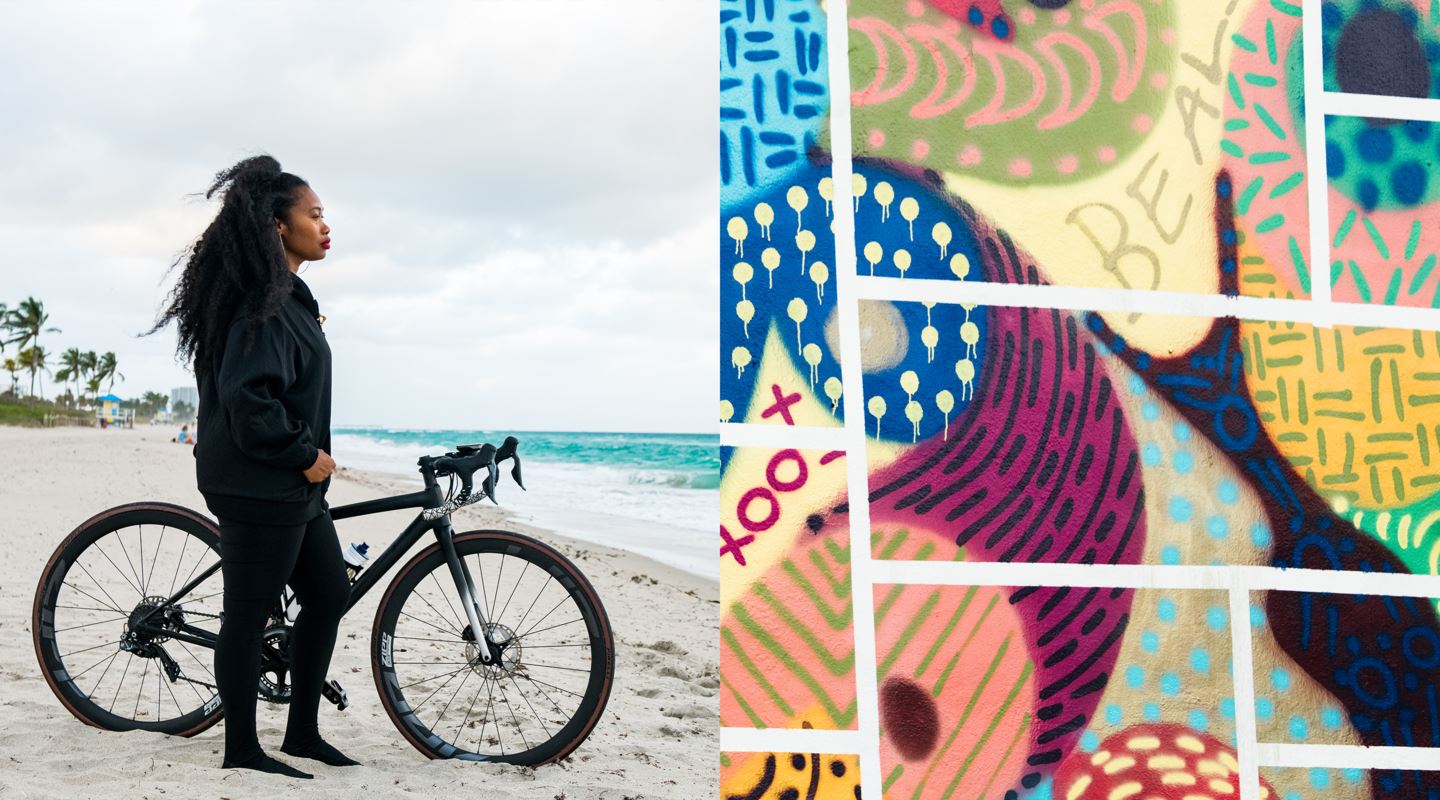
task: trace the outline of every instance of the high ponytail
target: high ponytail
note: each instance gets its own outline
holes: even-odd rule
[[[229,328],[236,318],[246,322],[244,345],[248,349],[261,323],[277,314],[291,290],[293,279],[275,223],[286,218],[296,202],[296,189],[308,185],[301,177],[283,171],[278,160],[264,154],[247,158],[217,173],[204,195],[208,199],[218,195],[222,204],[215,218],[197,240],[180,254],[170,269],[184,261],[184,270],[154,326],[141,336],[153,334],[174,319],[178,329],[177,357],[188,365],[192,360],[196,375],[209,370],[223,350]]]

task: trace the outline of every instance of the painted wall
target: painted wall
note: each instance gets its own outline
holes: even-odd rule
[[[1398,747],[1402,763],[1421,765],[1440,742],[1440,318],[1440,241],[1440,123],[1440,107],[1401,103],[1440,95],[1440,3],[1381,0],[1177,2],[1173,0],[858,0],[826,7],[802,0],[724,0],[721,4],[721,421],[738,427],[723,439],[768,443],[723,450],[721,526],[723,797],[858,796],[861,784],[893,798],[1239,797],[1247,775],[1267,797],[1440,798],[1440,772],[1386,768],[1356,745]],[[1352,763],[1249,767],[1263,742],[1301,759],[1317,744],[1345,745]],[[826,12],[845,11],[843,124],[835,127]],[[844,778],[826,795],[805,777],[846,756]],[[1301,33],[1308,23],[1323,39],[1308,73]],[[850,486],[851,462],[862,460],[866,486]],[[1423,306],[1394,319],[1382,306]],[[745,744],[787,741],[790,752]]]

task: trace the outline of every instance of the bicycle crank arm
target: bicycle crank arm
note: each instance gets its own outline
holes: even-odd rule
[[[337,710],[343,711],[347,709],[348,705],[348,696],[344,688],[334,678],[326,681],[322,688],[322,694],[326,700],[336,706]]]

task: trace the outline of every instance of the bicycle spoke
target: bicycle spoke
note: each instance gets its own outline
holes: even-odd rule
[[[399,614],[409,618],[443,633],[459,633],[456,631],[448,631],[427,621],[414,616],[403,610],[399,610]],[[459,637],[457,641],[463,641],[463,637]]]
[[[533,629],[519,636],[515,637],[518,640],[523,639],[524,637],[565,626],[577,622],[584,622],[583,617],[570,620],[537,630]],[[526,647],[531,646],[527,644]]]
[[[524,666],[527,667],[537,666],[560,670],[584,673],[588,674],[590,670],[539,663],[535,662],[527,661]]]
[[[101,593],[105,595],[115,607],[114,611],[122,612],[121,604],[112,597],[99,581],[94,578],[94,577],[85,566],[85,565],[77,560],[74,564],[81,568],[95,585],[97,589],[99,589]],[[87,594],[86,596],[96,600],[98,602],[102,602],[92,596]],[[80,591],[84,592],[77,587],[73,587]],[[126,577],[122,574],[121,574],[122,578]],[[116,567],[117,573],[118,571],[118,567]]]
[[[465,623],[460,615],[456,613],[448,595],[435,577],[435,572],[431,571],[429,576],[434,584],[435,584],[440,595],[445,601],[450,611],[458,626],[457,630],[463,630]]]
[[[440,639],[425,637],[394,635],[391,638],[398,640],[403,639],[410,640],[434,642],[446,644],[454,644],[458,641],[463,641],[463,639]]]
[[[79,592],[92,600],[103,605],[104,601],[100,600],[82,589],[75,584],[71,584],[65,581],[62,581],[62,585],[68,586],[78,592]],[[112,611],[116,613],[125,613],[120,607],[108,607],[104,610]],[[108,593],[105,593],[103,587],[99,587],[98,582],[96,588],[100,588],[101,592],[106,594],[108,599]]]
[[[165,687],[172,698],[172,701],[175,705],[180,716],[184,716],[185,710],[180,705],[171,685],[167,682],[165,683]],[[157,714],[159,709],[159,705],[157,702]]]
[[[149,659],[145,659],[143,664],[142,675],[140,681],[140,686],[137,692],[136,704],[131,719],[138,719],[138,712],[140,701],[143,695],[143,690],[145,677],[148,673]]]
[[[137,582],[131,581],[131,577],[134,573],[133,564],[131,566],[131,575],[127,575],[124,571],[120,570],[118,566],[108,554],[100,545],[100,540],[96,540],[92,546],[109,562],[117,573],[143,598],[143,592]],[[123,542],[121,542],[122,553],[124,551]],[[119,539],[118,532],[115,537]]]
[[[205,560],[205,551],[210,549],[206,547],[200,554],[188,574],[187,573],[187,578],[183,585],[188,585],[193,578],[195,573],[199,568],[200,564]]]
[[[503,578],[503,573],[506,560],[506,556],[501,553],[500,560],[500,569],[495,584],[495,599],[489,604],[492,611],[498,603],[498,596]],[[498,615],[494,621],[498,621]]]
[[[449,673],[447,679],[420,703],[411,709],[418,714],[418,710],[430,700],[436,694],[451,682],[455,676],[468,670],[468,664],[466,667]],[[442,676],[438,675],[433,677],[422,680],[416,683],[424,683],[431,680],[435,680]],[[417,685],[415,682],[409,685]]]
[[[218,681],[214,674],[205,663],[195,655],[183,641],[177,639],[173,641],[180,645],[192,659],[202,667],[210,676],[213,681]]]
[[[509,711],[516,728],[516,730],[527,750],[531,747],[524,734],[523,729],[515,715],[513,707],[508,700],[503,688],[503,684],[496,680],[501,692],[501,698]]]
[[[461,739],[461,734],[465,726],[468,722],[481,689],[477,689],[475,695],[473,696],[466,714],[461,723],[456,729],[455,738],[457,742]]]
[[[107,656],[103,657],[90,666],[78,673],[70,675],[70,679],[73,683],[100,664],[114,659],[122,651],[118,649]],[[101,648],[106,645],[100,645]],[[106,643],[109,644],[116,644],[114,643]]]
[[[106,642],[93,646],[63,654],[59,658],[62,660],[70,656],[89,651],[110,645],[118,645],[120,641],[116,640],[117,641]]]
[[[527,706],[540,724],[541,728],[545,731],[548,740],[552,735],[549,730],[548,726],[546,726],[543,718],[536,712],[534,708],[516,680],[513,673],[508,675],[513,685],[514,684],[517,691],[521,693],[522,700],[524,700]],[[540,691],[544,694],[543,689]],[[558,704],[557,706],[556,705],[558,711]]]
[[[167,526],[162,526],[161,533],[157,540],[155,550],[152,556],[152,561],[150,571],[146,578],[146,582],[144,586],[148,594],[149,581],[153,579],[155,571],[158,566],[158,559],[161,547],[163,544],[164,536]],[[142,553],[142,568],[143,566],[143,551]]]
[[[480,603],[485,603],[488,599],[488,594],[484,577],[484,571],[483,564],[480,558],[480,554],[475,554],[476,573],[479,577],[480,585],[480,596],[476,601]],[[497,621],[493,615],[493,606],[488,606],[482,610],[486,619],[493,623]]]
[[[119,613],[125,613],[119,609],[111,608],[72,606],[57,604],[53,606],[56,609],[91,610],[98,611],[107,611]],[[66,583],[63,585],[72,586]]]
[[[568,595],[565,595],[558,601],[554,607],[538,620],[532,624],[531,628],[521,635],[522,637],[534,631],[534,628],[546,619],[552,613],[560,607],[566,600],[570,599]]]
[[[493,715],[493,683],[488,693],[487,706],[485,716],[494,720],[496,729],[497,738],[497,742],[500,746],[502,755],[505,753],[498,719]],[[483,740],[483,732],[484,728],[482,726],[482,742]]]
[[[105,677],[114,663],[113,659],[102,672],[100,677],[93,686],[91,690],[85,695],[93,701],[95,693],[99,688]],[[117,656],[123,651],[117,650],[111,657]]]
[[[417,597],[429,607],[438,617],[442,617],[443,622],[443,616],[434,605],[429,602],[424,596],[416,592],[415,595]],[[463,635],[463,628],[455,628],[455,633]]]
[[[426,678],[398,687],[401,690],[423,683],[443,677],[448,676],[452,678],[456,675],[465,670],[470,668],[467,663],[467,666],[449,673],[444,673]]]
[[[144,570],[144,553],[143,530],[143,524],[138,526],[139,534],[139,551],[140,565],[138,578],[140,583],[140,591],[142,598],[147,596],[146,589],[146,582]]]
[[[465,674],[450,698],[442,709],[440,713],[436,718],[435,727],[437,727],[455,698],[466,683],[470,674],[474,674],[472,669]]]
[[[128,615],[116,617],[98,621],[54,630],[57,634],[61,632],[94,626],[95,625],[103,624],[128,619]]]
[[[172,582],[166,596],[173,595],[178,578],[178,574],[183,564],[183,560],[185,553],[188,548],[188,543],[192,537],[190,536],[185,536],[182,541],[182,549],[176,560],[176,568],[172,578]]]
[[[525,565],[520,576],[517,579],[507,600],[505,605],[497,616],[495,620],[503,619],[505,613],[515,593],[528,570],[530,562],[525,560]]]
[[[574,692],[546,682],[538,680],[520,671],[519,676],[540,686],[544,686],[569,695],[583,699],[583,695]],[[561,710],[556,703],[557,711]]]
[[[524,624],[530,613],[534,608],[536,602],[553,581],[553,576],[547,576],[547,580],[537,593],[535,598],[527,609],[525,614],[521,618],[514,627],[517,629]]]

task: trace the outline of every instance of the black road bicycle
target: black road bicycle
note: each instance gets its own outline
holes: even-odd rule
[[[614,672],[613,636],[605,610],[587,578],[555,548],[518,533],[499,530],[452,531],[450,512],[494,494],[501,462],[512,460],[511,477],[523,487],[515,436],[500,445],[463,445],[444,455],[419,458],[423,491],[330,508],[334,520],[410,508],[423,509],[398,537],[352,580],[347,612],[430,530],[437,539],[403,564],[379,601],[369,645],[374,681],[384,708],[405,738],[428,757],[538,765],[566,757],[592,732],[608,700]],[[164,502],[138,502],[110,508],[85,521],[60,544],[40,575],[33,610],[34,647],[44,676],[58,698],[80,721],[107,730],[139,729],[192,737],[220,721],[223,712],[212,669],[214,648],[223,614],[218,528],[212,520],[188,508]],[[261,699],[289,702],[287,590],[277,600],[262,641]],[[348,703],[344,690],[333,680],[326,683],[325,698],[342,710]]]

